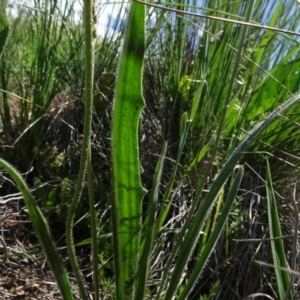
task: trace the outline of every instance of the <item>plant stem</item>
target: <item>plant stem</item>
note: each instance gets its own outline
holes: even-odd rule
[[[85,103],[84,126],[84,130],[81,155],[80,167],[77,182],[75,193],[69,208],[66,225],[66,230],[67,246],[71,264],[80,290],[81,299],[88,300],[84,286],[82,277],[76,257],[74,245],[73,234],[74,218],[77,206],[81,196],[86,172],[87,167],[87,163],[91,156],[91,138],[90,140],[91,132],[92,108],[93,87],[94,69],[94,53],[93,30],[93,0],[84,0],[84,6],[85,48]]]

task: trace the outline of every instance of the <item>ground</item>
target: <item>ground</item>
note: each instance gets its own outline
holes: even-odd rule
[[[24,209],[19,193],[8,197],[0,197],[0,254],[0,300],[15,299],[33,300],[37,299],[52,300],[58,300],[62,299],[56,283],[43,254],[38,254],[11,256],[25,252],[40,249],[40,247],[31,223]],[[86,251],[81,251],[85,257],[80,257],[80,266],[85,269],[85,274],[91,273],[89,260],[89,256]],[[71,284],[74,295],[74,299],[80,299],[77,286],[74,278],[70,275]],[[61,254],[64,262],[69,271],[68,257],[66,253],[62,252]],[[92,299],[91,293],[89,298]]]

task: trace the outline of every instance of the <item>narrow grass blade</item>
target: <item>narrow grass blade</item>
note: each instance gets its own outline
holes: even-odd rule
[[[144,225],[145,231],[145,239],[141,246],[142,252],[139,262],[138,282],[137,289],[135,297],[136,300],[143,299],[144,297],[146,285],[147,277],[149,271],[149,267],[151,255],[152,247],[153,249],[154,231],[155,219],[156,205],[158,197],[159,189],[163,167],[164,162],[167,148],[167,143],[165,142],[159,159],[156,168],[154,177],[152,190],[151,190],[149,207],[147,213],[146,219]]]
[[[204,185],[204,181],[202,180],[196,193],[196,201],[193,203],[182,231],[178,239],[168,260],[167,264],[161,283],[159,290],[158,295],[165,289],[164,285],[171,267],[172,262],[179,251],[179,256],[176,260],[175,268],[172,273],[171,282],[174,277],[174,281],[169,285],[168,290],[172,290],[171,292],[167,291],[169,297],[175,293],[189,257],[194,247],[207,215],[211,209],[216,200],[217,195],[229,175],[232,171],[236,164],[229,167],[231,170],[224,175],[224,182],[217,187],[216,190],[211,189],[205,200],[196,214],[198,216],[192,221],[191,221]],[[219,99],[215,114],[220,116],[218,119],[218,124],[216,132],[216,141],[211,152],[211,158],[206,169],[203,173],[203,178],[207,177],[216,158],[222,135],[225,122],[226,112],[228,106],[232,98],[233,89],[240,63],[245,41],[247,28],[243,26],[239,40],[239,44],[237,53],[235,56],[235,61],[232,67],[229,63],[226,69],[222,69],[222,74],[231,78],[230,79],[229,84],[225,85],[226,80],[222,80],[224,88],[221,88],[222,85],[215,85],[219,88],[219,94],[215,99]],[[230,61],[233,54],[223,43],[220,43],[218,51],[220,51],[217,56],[222,57],[221,53],[225,50],[228,54],[228,57]],[[232,26],[227,24],[225,27],[223,35],[229,35],[232,31]],[[246,19],[250,19],[252,8],[252,3],[250,4],[246,12]],[[221,65],[216,63],[216,60],[213,60],[215,65],[211,68],[219,69]],[[182,241],[184,240],[183,246],[184,245],[188,247],[182,247]],[[225,70],[230,69],[230,73]],[[226,95],[225,97],[220,95]]]
[[[203,90],[204,84],[206,83],[202,82],[201,83],[197,89],[193,98],[192,105],[189,114],[189,121],[192,122],[194,121],[196,113],[197,112],[199,103],[201,98],[201,94]]]
[[[216,243],[221,233],[225,223],[227,219],[237,194],[244,171],[243,167],[239,167],[237,174],[229,191],[223,208],[221,213],[216,223],[212,233],[209,238],[200,256],[192,273],[189,278],[187,283],[184,287],[177,300],[182,300],[186,299],[192,288],[196,282],[208,259],[215,246]]]
[[[272,255],[274,264],[276,278],[279,296],[279,299],[292,299],[292,296],[290,292],[287,298],[285,295],[289,288],[291,282],[290,277],[288,270],[288,265],[285,254],[283,242],[280,238],[282,235],[279,216],[278,215],[275,196],[274,193],[270,168],[268,160],[267,161],[267,171],[266,175],[267,183],[266,187],[268,208],[268,219],[271,242]]]
[[[195,157],[193,160],[187,168],[184,173],[182,181],[186,178],[193,169],[200,163],[211,148],[213,143],[215,140],[215,136],[212,136],[210,140],[207,143],[200,151]]]
[[[141,206],[145,191],[141,186],[140,177],[140,165],[138,143],[139,143],[138,134],[140,117],[144,102],[142,94],[142,76],[144,52],[145,28],[145,8],[143,4],[133,2],[130,8],[122,53],[118,73],[115,97],[113,117],[112,140],[113,173],[114,195],[112,206],[113,240],[115,270],[116,292],[116,299],[130,299],[133,295],[136,277],[137,267],[139,252],[139,244],[141,229]]]
[[[33,224],[46,257],[54,275],[57,282],[62,295],[65,300],[73,299],[70,285],[68,280],[68,276],[61,259],[59,255],[49,228],[47,223],[41,212],[36,204],[34,199],[27,185],[17,170],[12,166],[4,160],[0,159],[0,165],[12,178],[16,184],[23,196],[29,213]]]
[[[276,37],[272,34],[272,31],[266,30],[263,34],[261,39],[260,46],[258,52],[255,57],[255,64],[253,64],[253,66],[251,70],[250,76],[253,77],[257,69],[260,64],[264,54],[266,50],[266,46],[270,43],[271,43],[271,39]],[[278,24],[278,20],[281,16],[282,11],[283,1],[278,1],[276,4],[276,8],[273,14],[272,15],[268,25],[271,27],[277,26],[275,25]]]
[[[187,112],[186,112],[181,115],[180,131],[179,148],[174,168],[173,169],[172,174],[167,186],[163,201],[163,207],[164,207],[160,212],[155,225],[155,231],[154,238],[156,238],[160,231],[166,218],[172,203],[172,199],[171,194],[172,192],[175,179],[178,169],[181,156],[182,155],[190,125],[190,123],[188,120]]]
[[[210,233],[211,231],[215,226],[216,221],[219,216],[222,205],[223,207],[224,200],[224,196],[225,190],[223,186],[218,196],[218,200],[216,202],[216,208],[210,212],[209,216],[208,217],[206,223],[204,227],[204,233],[201,237],[200,242],[199,240],[200,246],[199,250],[200,256],[207,244],[208,238],[210,237]]]
[[[177,244],[180,243],[180,249],[172,275],[171,280],[172,284],[169,285],[167,292],[168,296],[164,299],[170,299],[178,287],[178,284],[189,257],[194,247],[205,220],[212,207],[215,202],[220,190],[237,164],[251,144],[266,127],[280,115],[284,111],[300,99],[300,94],[297,94],[284,103],[281,108],[274,111],[264,120],[260,123],[251,131],[248,134],[231,155],[221,170],[196,214],[194,219],[189,228],[183,243],[180,239],[174,247],[179,248]],[[166,279],[166,270],[162,279],[157,297],[162,293]],[[166,269],[167,271],[175,257],[175,252],[173,251],[168,261]]]

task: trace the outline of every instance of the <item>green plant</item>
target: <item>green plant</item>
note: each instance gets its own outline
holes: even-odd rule
[[[47,115],[51,103],[58,93],[67,90],[67,85],[65,79],[66,75],[62,72],[71,66],[76,69],[81,62],[74,56],[74,52],[79,53],[82,42],[75,38],[76,34],[70,17],[74,4],[68,5],[59,9],[57,1],[47,1],[44,6],[40,1],[34,1],[34,10],[30,11],[25,8],[19,8],[17,17],[10,16],[7,22],[10,27],[10,33],[3,54],[1,66],[2,108],[1,121],[5,128],[4,143],[10,146],[5,151],[5,156],[9,161],[13,156],[16,148],[20,158],[18,163],[23,169],[27,169],[36,157],[37,151],[42,145],[46,128]],[[70,52],[63,49],[70,43]]]
[[[214,299],[214,298],[216,295],[219,288],[219,284],[218,282],[213,284],[212,285],[208,295],[202,296],[201,296],[199,300],[210,300]]]
[[[134,1],[130,7],[116,82],[112,124],[112,167],[113,193],[111,197],[112,211],[111,218],[115,273],[115,294],[110,296],[119,299],[140,299],[151,297],[158,299],[187,299],[197,282],[213,251],[235,201],[245,169],[239,163],[245,153],[257,140],[261,132],[266,141],[279,143],[279,137],[283,136],[281,143],[291,140],[279,132],[269,131],[275,122],[292,131],[294,127],[279,119],[285,111],[296,112],[295,104],[300,98],[299,94],[288,97],[290,91],[286,90],[274,100],[273,87],[278,87],[294,78],[292,90],[296,89],[298,78],[288,75],[288,67],[284,68],[287,57],[277,63],[283,68],[285,76],[281,76],[275,64],[265,78],[256,72],[258,67],[243,55],[249,27],[223,22],[207,21],[201,42],[195,47],[200,59],[195,59],[193,69],[186,53],[194,49],[185,38],[190,20],[186,21],[182,16],[194,7],[188,2],[173,3],[173,7],[183,9],[169,14],[176,13],[175,22],[164,18],[165,11],[159,12],[153,36],[166,21],[166,31],[159,43],[151,48],[151,40],[146,34],[145,23],[146,19],[145,4]],[[75,194],[69,208],[66,230],[67,246],[82,299],[88,299],[75,255],[73,236],[74,218],[85,180],[87,175],[91,230],[91,238],[85,243],[92,243],[95,299],[99,299],[98,242],[97,230],[100,222],[96,218],[92,170],[91,138],[94,67],[94,14],[92,1],[85,0],[85,15],[85,114],[80,167]],[[169,115],[163,136],[165,140],[156,163],[151,190],[147,198],[148,203],[143,211],[145,193],[141,181],[140,134],[141,112],[146,102],[152,97],[142,91],[142,85],[144,73],[143,66],[146,54],[150,54],[147,64],[160,71],[158,78],[168,78],[160,85],[166,87],[163,99],[155,104],[164,106],[166,114],[162,116],[161,121]],[[65,299],[72,299],[69,283],[63,281],[55,268],[57,263],[63,275],[66,271],[62,267],[48,227],[27,186],[14,168],[1,159],[0,164],[12,177],[23,194],[43,247]],[[195,188],[182,227],[168,226],[170,214],[174,211],[176,193],[186,181]],[[176,238],[160,277],[147,287],[154,257],[159,257],[165,232],[175,234]],[[249,5],[234,3],[230,6],[224,2],[216,10],[213,3],[207,3],[207,17],[216,15],[220,9],[226,17],[232,17],[229,7],[237,14],[241,11],[244,19],[250,22],[254,4]],[[203,231],[207,234],[202,240],[192,269],[189,265],[189,261]],[[167,44],[170,55],[163,59],[155,58],[154,51],[164,49]],[[269,23],[273,26],[278,20],[279,4]],[[255,61],[259,63],[264,52],[256,46],[257,54]],[[236,84],[237,78],[244,78],[247,83],[243,88]],[[261,36],[266,47],[270,38],[269,33]],[[240,65],[249,63],[252,67],[250,74]],[[207,177],[215,176],[210,186],[206,186]],[[218,288],[214,285],[206,299],[212,296]],[[256,76],[262,82],[257,87],[252,80]],[[166,165],[170,174],[167,178],[163,178]],[[66,188],[70,185],[67,178],[61,186]],[[291,48],[288,57],[295,53],[295,47]],[[266,105],[257,103],[272,98]],[[292,60],[293,65],[297,66],[297,60]],[[201,172],[201,177],[193,176]],[[229,43],[237,48],[228,47]],[[268,86],[270,95],[265,91]],[[105,107],[100,101],[99,107]],[[176,35],[172,35],[173,27]],[[106,283],[107,277],[101,282]],[[257,142],[253,147],[259,147]]]
[[[269,227],[271,242],[272,254],[274,265],[277,284],[280,299],[292,299],[292,293],[289,291],[291,283],[290,275],[288,271],[288,266],[282,239],[282,234],[280,224],[280,220],[278,214],[275,195],[273,190],[271,174],[270,169],[269,163],[267,160],[267,172],[266,176],[267,180],[266,191],[267,189],[268,215]]]

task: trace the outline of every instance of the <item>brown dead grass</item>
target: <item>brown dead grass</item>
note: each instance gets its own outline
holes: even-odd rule
[[[3,240],[0,244],[0,299],[22,299],[26,300],[33,299],[58,300],[62,299],[59,290],[52,274],[46,262],[45,256],[41,254],[35,254],[31,255],[23,254],[27,251],[41,249],[31,223],[28,217],[21,206],[22,200],[19,194],[15,194],[4,197],[0,197],[0,234]],[[71,284],[74,295],[74,299],[80,299],[77,286],[74,278],[70,275]],[[80,264],[90,273],[90,266],[87,266],[88,257],[79,257]],[[68,259],[66,253],[62,253],[62,257],[68,270],[69,267]],[[92,293],[89,294],[92,300]],[[5,252],[7,255],[7,260],[5,257]]]

